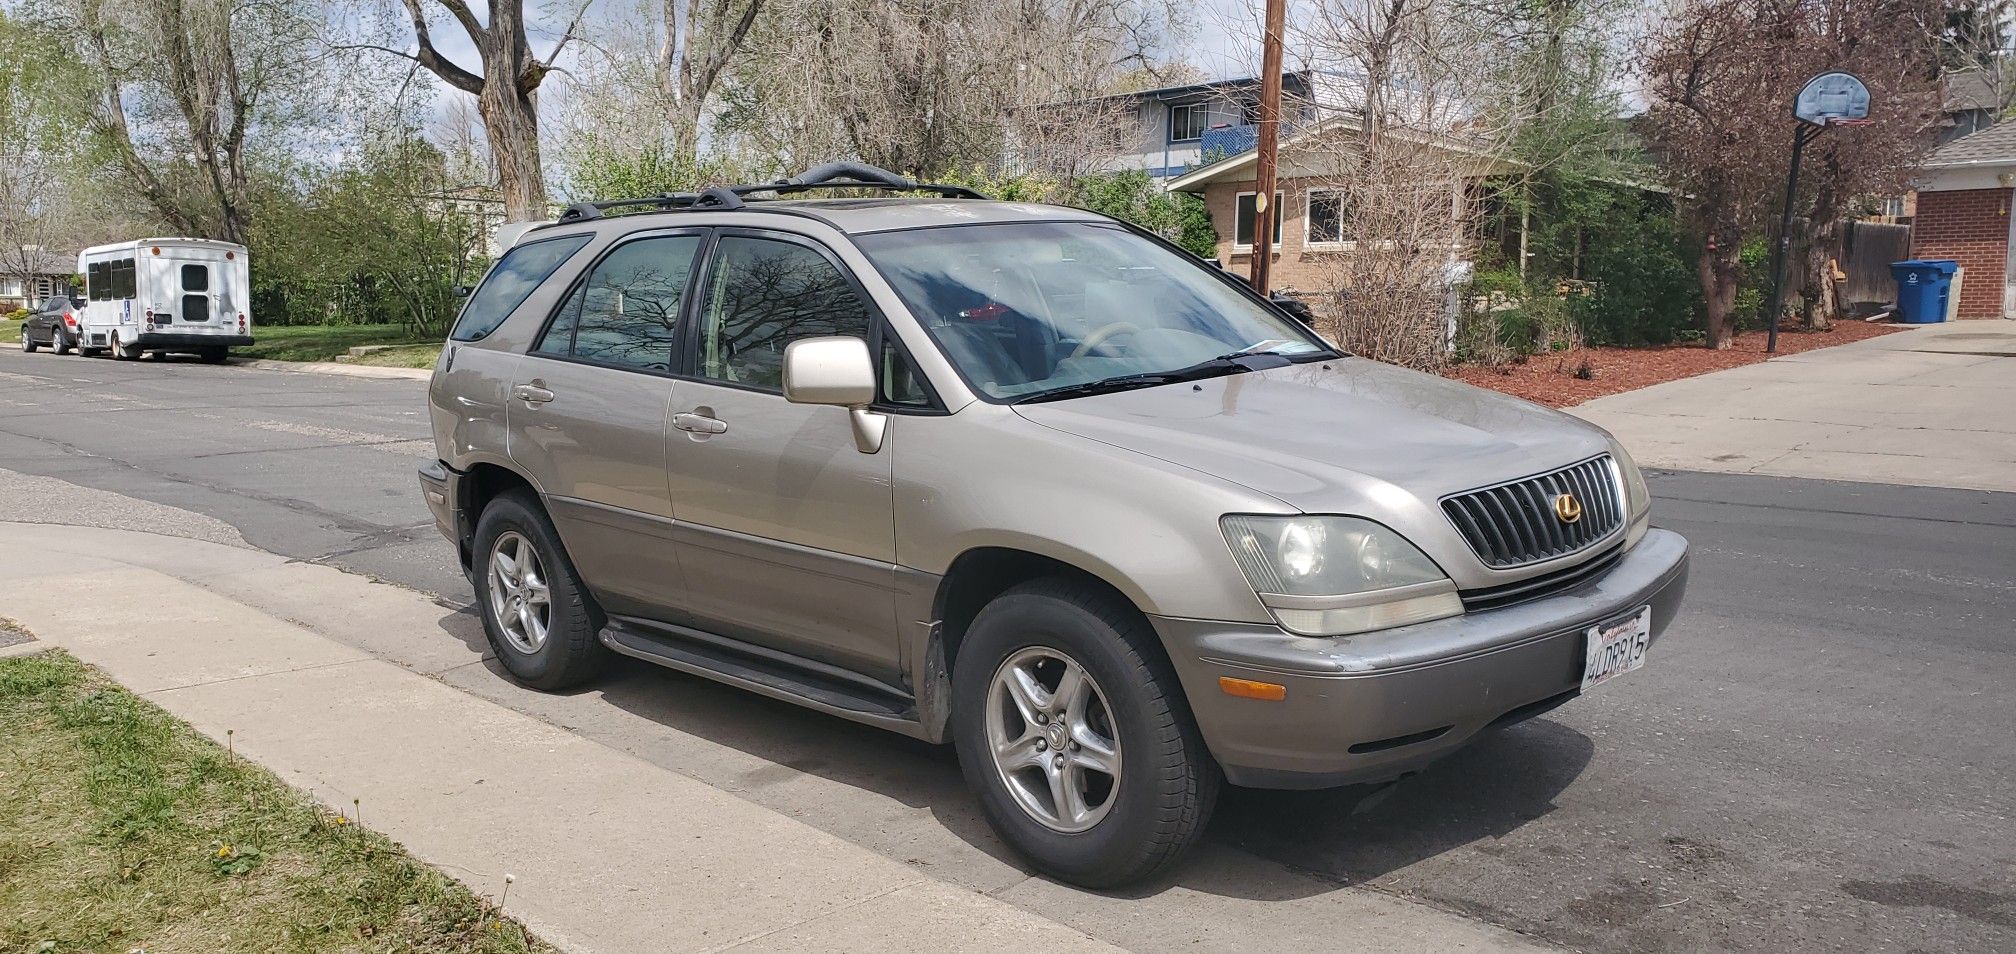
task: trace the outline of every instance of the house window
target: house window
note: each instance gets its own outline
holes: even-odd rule
[[[1186,142],[1199,140],[1209,124],[1209,113],[1208,104],[1191,104],[1173,105],[1169,107],[1169,121],[1170,133],[1169,138],[1171,142]]]
[[[1308,210],[1305,222],[1305,244],[1339,244],[1348,241],[1345,222],[1346,197],[1343,192],[1335,190],[1312,190],[1308,195]]]
[[[1234,246],[1238,249],[1251,249],[1254,238],[1256,193],[1246,192],[1237,194],[1236,200]],[[1272,202],[1272,246],[1278,249],[1281,243],[1281,194],[1277,191]]]

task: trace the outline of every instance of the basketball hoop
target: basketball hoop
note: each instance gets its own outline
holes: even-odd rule
[[[1870,103],[1870,94],[1865,84],[1851,73],[1835,71],[1815,75],[1801,89],[1795,98],[1793,112],[1800,121],[1817,126],[1866,124]]]

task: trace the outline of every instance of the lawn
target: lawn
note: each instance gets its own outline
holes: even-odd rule
[[[63,652],[54,651],[0,660],[0,828],[0,951],[409,952],[553,952],[458,883],[408,856],[398,845],[329,811]]]
[[[20,321],[0,319],[0,342],[19,342],[22,326],[26,319]]]
[[[250,347],[232,349],[237,357],[290,361],[332,361],[347,354],[350,348],[365,345],[425,345],[438,350],[440,342],[436,337],[415,338],[404,325],[382,324],[303,326],[255,325],[253,333],[256,343]]]

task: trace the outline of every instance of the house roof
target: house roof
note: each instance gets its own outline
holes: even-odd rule
[[[1257,163],[1257,146],[1189,172],[1170,181],[1165,188],[1174,192],[1201,192],[1206,186],[1218,182],[1251,180],[1254,174],[1251,170]],[[1431,145],[1448,151],[1466,154],[1495,167],[1515,168],[1517,163],[1482,152],[1459,140],[1445,135],[1433,137]],[[1341,125],[1349,129],[1359,128],[1358,121],[1349,117],[1333,116],[1288,137],[1283,144],[1323,131],[1331,130]],[[1419,141],[1429,141],[1428,136],[1407,134]]]
[[[27,263],[32,273],[36,275],[69,276],[76,275],[77,253],[53,251],[45,249],[26,253]]]
[[[2003,165],[2016,165],[2016,122],[2003,122],[1954,140],[1936,149],[1922,167],[1928,170]]]
[[[1993,86],[1979,70],[1969,70],[1947,74],[1944,110],[1951,112],[1974,110],[1998,110],[1997,98]]]
[[[1260,76],[1230,78],[1128,92],[1089,97],[1077,100],[1057,101],[1046,105],[1066,105],[1115,99],[1155,100],[1176,99],[1192,95],[1258,87],[1263,80]],[[1307,85],[1311,71],[1305,70],[1284,70],[1282,74],[1285,84],[1297,82]]]

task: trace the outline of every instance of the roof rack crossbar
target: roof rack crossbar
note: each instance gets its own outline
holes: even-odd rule
[[[833,162],[816,167],[796,176],[769,183],[712,187],[697,193],[668,193],[641,198],[573,203],[559,217],[560,224],[600,219],[604,212],[618,209],[650,206],[662,211],[685,209],[730,210],[745,207],[743,197],[763,193],[780,195],[827,189],[862,189],[905,192],[930,192],[942,197],[987,200],[988,196],[968,187],[949,184],[920,183],[873,166],[851,162]]]

